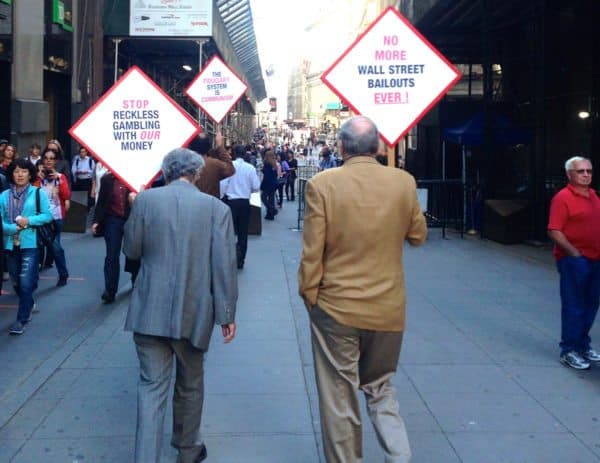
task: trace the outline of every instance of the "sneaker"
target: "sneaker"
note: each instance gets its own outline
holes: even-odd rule
[[[600,362],[600,352],[599,352],[592,348],[591,348],[586,351],[582,353],[582,357],[590,361],[596,362]]]
[[[9,334],[14,335],[20,335],[24,333],[24,326],[21,322],[17,321],[15,321],[9,328]]]
[[[575,351],[569,351],[568,353],[562,354],[560,358],[561,362],[570,367],[575,369],[582,370],[590,368],[590,363],[578,353]]]
[[[32,309],[32,313],[39,313],[40,311],[36,303],[34,303]]]

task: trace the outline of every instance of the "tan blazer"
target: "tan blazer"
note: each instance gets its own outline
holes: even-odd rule
[[[417,200],[415,179],[404,170],[381,166],[372,156],[355,156],[346,161],[342,167],[330,169],[318,174],[308,182],[305,194],[306,202],[303,238],[303,249],[299,272],[299,292],[309,310],[316,304],[341,324],[366,329],[381,331],[400,331],[404,330],[406,294],[402,259],[404,240],[413,245],[420,245],[425,241],[427,233],[426,223]]]

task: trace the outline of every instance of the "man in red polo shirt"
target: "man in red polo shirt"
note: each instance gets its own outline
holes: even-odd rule
[[[548,233],[555,245],[554,252],[560,277],[560,292],[562,308],[561,352],[560,356],[561,362],[575,369],[590,369],[590,361],[600,362],[600,353],[591,347],[589,332],[594,322],[600,300],[600,199],[590,186],[592,179],[592,166],[589,159],[577,156],[566,161],[565,168],[569,184],[555,195],[551,202]]]

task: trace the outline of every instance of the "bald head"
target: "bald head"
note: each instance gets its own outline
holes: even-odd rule
[[[340,128],[339,134],[340,146],[340,150],[344,159],[360,155],[365,155],[372,156],[377,153],[379,144],[379,135],[376,126],[369,118],[362,116],[355,116],[344,123]]]

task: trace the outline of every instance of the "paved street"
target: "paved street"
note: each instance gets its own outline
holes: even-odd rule
[[[600,366],[580,373],[558,363],[559,314],[558,277],[549,250],[522,246],[508,246],[452,234],[445,241],[438,230],[432,230],[426,246],[405,251],[405,265],[408,291],[407,326],[399,368],[395,380],[416,463],[599,463],[600,459]],[[0,462],[37,463],[131,462],[136,418],[137,362],[130,334],[122,331],[130,290],[129,278],[123,277],[116,304],[101,306],[103,241],[86,234],[65,234],[64,241],[71,278],[66,288],[55,288],[56,269],[44,270],[36,299],[41,310],[20,338],[6,334],[16,310],[14,294],[3,295],[0,305]],[[274,222],[263,223],[263,236],[251,236],[245,269],[239,273],[238,336],[231,345],[224,345],[216,331],[206,362],[206,394],[203,426],[210,462],[322,463],[317,398],[312,368],[308,320],[297,291],[296,274],[301,246],[300,233],[290,230],[296,225],[295,204],[287,203]],[[369,419],[363,409],[365,462],[383,462]],[[165,463],[176,461],[165,434]],[[597,323],[591,336],[600,348],[600,327]]]

